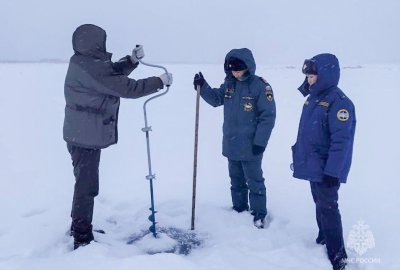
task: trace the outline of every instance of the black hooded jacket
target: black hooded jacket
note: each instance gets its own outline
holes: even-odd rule
[[[150,77],[146,79],[136,80],[128,78],[129,73],[138,65],[133,65],[128,56],[115,63],[111,62],[111,54],[106,51],[106,32],[100,27],[86,23],[76,29],[72,39],[74,54],[71,58],[66,76],[64,90],[66,103],[63,133],[64,140],[68,143],[80,147],[96,149],[106,148],[110,145],[117,143],[118,137],[117,127],[120,98],[137,98],[151,94],[162,88],[163,84],[159,77]]]

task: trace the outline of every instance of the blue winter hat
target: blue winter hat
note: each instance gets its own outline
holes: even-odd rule
[[[304,62],[302,69],[303,74],[311,74],[316,75],[318,74],[317,69],[316,61],[313,59],[306,59]]]
[[[233,57],[231,57],[228,62],[228,69],[231,71],[239,71],[248,69],[247,65],[241,60],[237,58]]]

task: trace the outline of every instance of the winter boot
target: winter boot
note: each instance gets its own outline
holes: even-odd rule
[[[82,241],[74,239],[74,250],[79,249],[77,248],[82,247],[90,244],[90,243],[93,239],[89,241],[89,240]]]
[[[323,235],[321,231],[320,231],[317,238],[315,240],[317,244],[321,245],[325,245],[326,241],[325,242],[325,237]]]
[[[265,227],[266,217],[265,215],[258,214],[253,212],[252,215],[254,216],[253,220],[254,226],[258,228],[259,229],[263,229]]]
[[[252,211],[251,214],[252,215],[254,216],[253,220],[254,226],[260,229],[262,229],[268,227],[270,222],[271,222],[271,218],[270,214],[261,214],[254,211]]]
[[[345,258],[340,260],[339,260],[333,264],[333,270],[344,270],[346,267],[347,263]]]
[[[80,247],[88,245],[92,240],[93,242],[94,238],[92,231],[92,226],[90,225],[83,230],[74,226],[72,226],[72,231],[71,229],[74,239],[74,250]]]
[[[93,233],[91,232],[85,235],[81,235],[78,237],[74,236],[74,250],[75,250],[80,247],[85,246],[89,244],[94,240]]]
[[[249,207],[247,206],[241,207],[233,206],[232,209],[237,212],[240,213],[246,211],[250,210],[249,209]]]
[[[257,219],[255,218],[253,219],[254,225],[254,226],[258,228],[259,229],[263,229],[265,225],[265,218],[261,218]]]

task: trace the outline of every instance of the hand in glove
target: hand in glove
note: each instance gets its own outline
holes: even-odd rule
[[[196,90],[197,90],[197,86],[198,84],[201,88],[204,84],[205,82],[205,80],[201,72],[198,72],[200,73],[195,74],[193,82],[194,88]]]
[[[163,85],[169,86],[172,85],[173,80],[173,76],[172,73],[163,73],[165,74],[161,74],[159,77],[162,81]]]
[[[136,64],[139,60],[137,59],[141,59],[145,56],[144,52],[143,47],[142,45],[136,45],[136,46],[132,51],[131,59],[132,63]]]
[[[325,185],[325,186],[329,187],[333,187],[338,185],[339,184],[339,180],[338,178],[327,175],[324,175],[323,178],[323,182]]]
[[[253,145],[252,147],[252,151],[254,155],[258,155],[262,154],[265,150],[265,147],[256,145]]]

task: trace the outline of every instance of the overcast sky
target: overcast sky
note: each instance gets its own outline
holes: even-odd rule
[[[253,51],[257,64],[301,64],[303,60],[321,52],[330,52],[336,54],[341,62],[352,65],[374,63],[400,62],[400,0],[274,0],[249,0],[245,1],[229,0],[126,0],[122,1],[98,0],[67,0],[63,1],[47,0],[0,0],[0,31],[1,41],[0,60],[12,60],[69,59],[72,53],[71,36],[76,27],[85,23],[97,24],[108,32],[107,49],[114,54],[115,59],[130,53],[132,48],[138,43],[143,44],[148,61],[163,63],[221,63],[229,49],[247,47]]]

